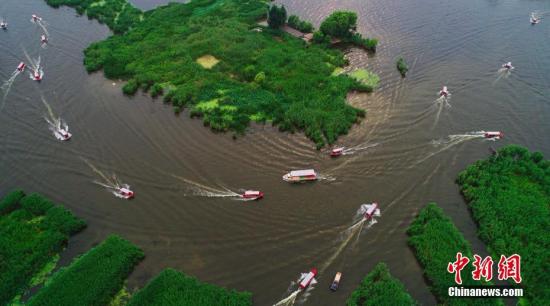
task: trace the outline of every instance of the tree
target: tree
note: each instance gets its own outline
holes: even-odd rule
[[[341,38],[349,38],[352,34],[352,30],[356,31],[357,14],[353,12],[343,11],[337,11],[333,13],[323,21],[320,27],[320,31],[327,35],[334,37]]]
[[[270,28],[277,29],[279,28],[286,23],[287,17],[287,13],[286,9],[283,4],[281,7],[280,7],[276,5],[272,5],[269,10],[268,13],[268,24]]]

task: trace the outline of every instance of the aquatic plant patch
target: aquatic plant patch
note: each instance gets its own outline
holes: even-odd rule
[[[45,275],[52,270],[52,258],[56,258],[57,254],[62,251],[68,240],[69,236],[85,228],[85,223],[67,210],[54,204],[45,198],[37,194],[25,195],[22,191],[18,190],[5,196],[0,202],[0,305],[6,304],[15,296],[21,294],[32,285],[36,285],[45,279]]]
[[[238,292],[234,290],[229,290],[213,285],[201,282],[195,278],[191,277],[172,269],[165,269],[142,289],[135,294],[129,302],[127,306],[163,306],[167,305],[196,306],[224,305],[231,306],[248,306],[252,305],[252,295],[248,292]]]
[[[511,145],[500,149],[492,156],[484,160],[478,161],[468,167],[459,174],[457,181],[479,227],[478,234],[481,240],[485,242],[494,258],[498,258],[502,255],[508,256],[518,253],[521,257],[521,269],[522,281],[519,285],[525,289],[527,304],[536,305],[545,305],[550,304],[550,260],[550,236],[547,232],[550,228],[550,161],[546,160],[540,152],[531,152],[523,147]]]

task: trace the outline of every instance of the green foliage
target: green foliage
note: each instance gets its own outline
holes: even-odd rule
[[[18,189],[13,191],[8,194],[3,198],[0,201],[0,216],[6,214],[7,214],[16,209],[17,209],[20,201],[25,195],[23,191]]]
[[[89,72],[102,69],[108,78],[129,80],[122,90],[127,94],[133,94],[140,88],[158,93],[156,84],[162,84],[169,89],[164,98],[165,102],[172,104],[176,113],[187,106],[191,108],[190,115],[202,118],[206,125],[217,131],[233,131],[239,134],[244,133],[249,124],[251,118],[261,118],[278,126],[280,130],[289,132],[302,131],[320,147],[328,143],[333,143],[339,135],[345,134],[365,112],[346,104],[346,92],[360,87],[360,83],[345,75],[331,76],[333,70],[346,64],[341,51],[328,49],[318,45],[306,46],[301,40],[275,30],[251,31],[266,13],[266,3],[260,0],[241,1],[235,0],[195,0],[185,4],[172,3],[147,12],[143,15],[143,21],[134,25],[131,30],[122,35],[114,35],[103,41],[93,44],[85,50],[85,66]],[[202,67],[196,60],[206,55],[214,56],[219,62],[209,70]],[[215,99],[219,102],[216,108],[204,109],[195,106]]]
[[[398,70],[402,76],[403,77],[405,77],[407,72],[408,72],[408,67],[405,61],[401,56],[397,61],[396,64],[396,66]]]
[[[351,37],[352,31],[356,31],[357,21],[357,14],[353,12],[343,11],[336,11],[329,16],[321,23],[320,30],[322,32],[326,35],[338,38],[346,38]]]
[[[456,286],[454,279],[454,274],[447,272],[448,263],[456,260],[456,254],[460,252],[471,260],[473,260],[472,250],[470,245],[448,217],[444,215],[443,210],[434,203],[430,203],[424,208],[420,212],[408,229],[409,238],[408,243],[413,249],[417,259],[424,269],[425,275],[431,284],[430,289],[440,302],[446,305],[502,305],[501,299],[455,298],[448,297],[448,288],[452,286]],[[485,285],[486,283],[472,279],[473,266],[471,262],[461,271],[462,279],[462,286],[474,286]]]
[[[23,197],[24,193],[19,190],[6,196],[0,203],[5,207],[11,207],[3,212],[10,212],[0,216],[0,306],[8,303],[14,296],[22,293],[33,283],[39,282],[47,271],[52,259],[61,251],[66,244],[69,236],[85,228],[85,223],[63,208],[55,205],[48,200],[39,195],[35,194]]]
[[[363,38],[361,34],[357,33],[353,33],[349,38],[346,38],[342,41],[349,43],[351,43],[359,47],[361,47],[368,51],[375,52],[376,52],[376,49],[378,41],[379,40],[375,39]]]
[[[313,42],[318,43],[316,44],[326,45],[330,44],[330,37],[324,34],[323,32],[319,31],[315,31],[313,35]]]
[[[314,29],[313,25],[309,22],[304,21],[299,18],[299,17],[295,15],[291,15],[288,19],[288,25],[293,28],[300,31],[305,33],[309,33],[313,32]]]
[[[91,19],[96,19],[101,23],[105,23],[114,33],[121,34],[126,32],[141,20],[142,12],[138,9],[134,7],[125,0],[45,0],[47,4],[56,8],[62,5],[70,6],[76,9],[79,14],[86,14]]]
[[[348,74],[353,78],[359,82],[354,87],[355,90],[366,92],[371,92],[378,86],[379,80],[379,76],[375,74],[364,69],[359,69]]]
[[[279,6],[275,5],[271,5],[268,12],[268,20],[267,20],[269,27],[273,29],[277,29],[279,28],[286,23],[287,17],[287,13],[286,9],[283,5],[279,7]]]
[[[525,288],[526,299],[533,305],[550,305],[550,299],[550,249],[550,236],[547,232],[550,228],[550,161],[544,159],[543,155],[539,152],[530,153],[527,149],[519,146],[511,145],[501,149],[492,157],[475,163],[459,174],[458,180],[461,190],[473,213],[473,217],[479,225],[478,236],[487,244],[492,255],[499,258],[502,254],[508,256],[515,254],[522,256],[521,266],[522,278],[521,287]]]
[[[117,236],[109,236],[106,240],[72,262],[70,266],[60,269],[40,291],[30,299],[27,305],[32,306],[41,305],[64,306],[62,305],[72,306],[83,305],[81,306],[107,305],[120,290],[123,286],[125,278],[129,275],[133,268],[144,256],[141,250],[129,242]]]
[[[367,306],[390,305],[398,305],[402,306],[411,305],[417,305],[418,303],[414,301],[400,281],[392,276],[386,264],[382,263],[378,263],[374,268],[363,280],[357,289],[354,290],[346,303],[347,306]]]
[[[152,97],[156,97],[163,94],[163,88],[160,84],[156,83],[151,87],[150,92],[150,93]]]
[[[234,290],[230,291],[224,288],[201,282],[194,278],[172,269],[167,269],[162,271],[159,275],[152,280],[141,290],[134,295],[127,306],[164,306],[168,305],[191,306],[209,306],[213,305],[228,306],[247,306],[252,305],[252,295],[248,292],[238,292]]]

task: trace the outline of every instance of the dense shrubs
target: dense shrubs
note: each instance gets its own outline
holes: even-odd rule
[[[79,14],[86,14],[91,19],[97,19],[100,23],[104,23],[115,33],[119,34],[124,33],[129,30],[132,26],[140,21],[142,14],[140,10],[134,7],[125,0],[44,0],[50,5],[54,7],[58,7],[62,5],[70,6],[75,8]]]
[[[227,306],[247,306],[252,305],[252,297],[250,293],[244,292],[230,291],[226,289],[209,284],[200,282],[196,278],[190,277],[172,269],[166,269],[148,283],[146,287],[136,293],[129,302],[127,306],[163,306],[168,305],[191,306],[208,306],[212,305]]]
[[[502,302],[498,299],[450,298],[448,295],[448,288],[456,285],[453,274],[447,272],[448,263],[454,261],[458,252],[471,259],[473,258],[471,247],[451,221],[436,204],[432,203],[423,208],[408,229],[409,238],[408,243],[413,249],[416,257],[424,269],[425,275],[431,283],[430,289],[440,302],[449,305],[502,305]],[[462,286],[482,285],[483,283],[472,279],[473,266],[470,262],[462,271]]]
[[[460,173],[458,180],[461,190],[473,213],[473,217],[479,224],[478,236],[488,245],[490,252],[494,256],[518,254],[522,256],[521,267],[523,280],[521,286],[525,288],[526,299],[533,305],[550,305],[550,290],[548,286],[550,282],[550,236],[548,232],[550,228],[550,161],[544,159],[542,154],[538,152],[531,153],[525,148],[512,145],[501,149],[493,156],[485,160],[476,162]]]
[[[347,306],[367,306],[390,305],[397,305],[404,306],[417,304],[409,294],[402,283],[397,279],[391,276],[389,269],[384,263],[379,263],[374,268],[363,280],[357,289],[354,290],[346,303]]]
[[[25,197],[23,191],[15,191],[0,201],[2,212],[0,216],[0,306],[8,303],[15,295],[20,294],[29,286],[32,278],[43,269],[45,265],[49,263],[53,257],[61,251],[67,242],[69,236],[85,228],[85,223],[63,208],[55,205],[48,200],[37,194],[33,194]]]
[[[408,72],[408,67],[405,61],[401,56],[397,61],[396,64],[396,66],[402,77],[405,77],[407,72]]]
[[[164,101],[173,105],[175,111],[180,111],[185,107],[191,107],[191,115],[199,117],[214,130],[243,133],[251,120],[274,123],[283,131],[302,131],[320,147],[336,140],[338,136],[346,133],[365,112],[346,104],[346,92],[362,87],[361,83],[345,75],[331,76],[333,70],[346,64],[341,51],[328,49],[315,44],[308,47],[299,39],[276,30],[251,31],[259,19],[266,16],[266,3],[260,0],[236,1],[195,0],[185,4],[174,3],[151,10],[143,15],[143,22],[138,23],[123,35],[114,35],[103,41],[91,45],[85,52],[85,66],[89,72],[103,69],[106,77],[129,80],[122,90],[127,94],[133,94],[140,88],[153,94],[158,94],[158,83],[168,89]],[[209,57],[220,61],[208,70],[203,67],[195,60]]]
[[[353,12],[343,11],[336,11],[329,16],[321,23],[320,30],[322,34],[317,34],[317,38],[316,42],[322,42],[326,41],[326,38],[322,38],[322,36],[330,37],[339,39],[343,42],[353,44],[375,53],[378,42],[376,39],[363,38],[361,34],[356,32],[357,26],[357,14]]]
[[[279,6],[275,5],[271,5],[268,12],[268,20],[267,20],[269,27],[273,29],[277,29],[279,28],[286,23],[287,17],[287,13],[286,9],[283,5],[279,7]]]
[[[72,306],[81,305],[85,306],[102,305],[108,305],[111,300],[121,289],[126,278],[137,264],[144,256],[141,250],[129,242],[117,236],[110,236],[99,245],[73,261],[70,266],[60,269],[35,296],[31,298],[27,304],[31,306],[41,305],[64,306]]]
[[[313,25],[309,22],[304,21],[299,19],[299,17],[295,15],[291,15],[288,19],[288,25],[293,28],[300,31],[305,33],[309,33],[313,32],[314,29]]]

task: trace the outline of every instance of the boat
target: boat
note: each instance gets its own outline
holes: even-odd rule
[[[504,134],[502,132],[498,131],[489,131],[484,133],[484,137],[490,139],[500,139],[504,137]]]
[[[41,43],[46,44],[48,41],[47,37],[45,36],[47,35],[41,35]]]
[[[23,62],[19,62],[21,63],[17,66],[17,70],[21,72],[23,72],[26,66],[27,65]]]
[[[504,68],[510,70],[514,69],[514,67],[513,67],[511,62],[508,62],[504,64],[503,63],[502,68]]]
[[[370,220],[375,216],[380,216],[380,211],[378,207],[378,203],[374,202],[375,203],[367,204],[362,204],[361,207],[361,211],[365,220]]]
[[[308,169],[306,170],[301,170],[291,171],[283,176],[283,180],[289,182],[293,182],[312,181],[317,180],[317,175],[314,169]]]
[[[42,74],[40,69],[38,67],[35,71],[34,69],[33,75],[33,79],[36,81],[41,81],[42,79]]]
[[[72,136],[72,134],[68,132],[68,127],[63,128],[61,127],[57,127],[54,131],[54,133],[55,137],[59,140],[65,141],[70,139]]]
[[[346,148],[342,147],[339,147],[332,149],[330,153],[330,156],[333,157],[337,157],[343,155],[344,149]]]
[[[450,94],[447,88],[447,86],[443,86],[443,87],[439,92],[439,96],[442,97],[442,96],[446,97]]]
[[[4,30],[7,30],[8,24],[7,22],[1,21],[0,24],[0,28]]]
[[[338,289],[342,274],[341,272],[337,272],[332,283],[331,284],[329,288],[330,288],[330,290],[334,292],[335,291]]]
[[[32,21],[40,21],[43,19],[35,14],[33,14],[32,17]]]
[[[264,197],[264,193],[260,191],[248,190],[239,196],[244,199],[258,200]]]
[[[134,192],[129,189],[129,186],[124,186],[126,187],[116,187],[114,191],[116,196],[125,199],[130,199],[134,197]]]
[[[299,283],[299,288],[300,290],[304,290],[310,286],[315,284],[318,282],[315,280],[315,276],[316,276],[318,272],[316,268],[312,268],[309,273],[303,273],[300,278]]]

